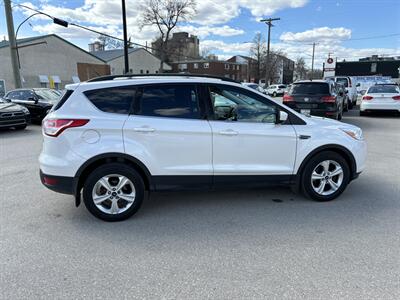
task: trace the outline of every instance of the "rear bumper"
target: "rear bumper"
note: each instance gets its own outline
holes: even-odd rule
[[[75,193],[75,179],[72,177],[66,177],[50,175],[44,174],[41,169],[40,172],[40,178],[43,185],[49,189],[56,192],[66,194],[74,195]]]
[[[310,110],[310,114],[314,116],[326,117],[330,117],[335,116],[338,114],[338,110],[337,108],[331,109],[312,109],[302,108],[290,107],[301,114],[301,110]]]
[[[360,110],[362,111],[375,110],[382,110],[399,111],[400,113],[400,101],[384,103],[385,102],[380,102],[376,103],[372,102],[362,101],[360,106]]]

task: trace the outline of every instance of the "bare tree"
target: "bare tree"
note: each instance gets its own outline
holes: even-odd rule
[[[255,77],[258,81],[261,78],[263,71],[262,67],[263,61],[266,55],[266,43],[265,39],[262,35],[261,33],[257,33],[253,39],[251,48],[250,49],[250,57],[254,59],[255,61],[254,68],[249,72],[251,77]]]
[[[146,0],[142,7],[142,16],[140,23],[141,28],[151,25],[156,25],[159,31],[160,35],[160,73],[163,73],[163,66],[166,59],[166,54],[168,47],[168,41],[173,30],[177,25],[179,21],[187,20],[195,14],[196,10],[195,11],[196,4],[195,0]]]
[[[111,49],[122,49],[123,47],[123,42],[112,38],[104,35],[100,35],[97,39],[104,45],[104,49],[110,50]]]
[[[307,77],[307,72],[308,72],[304,58],[300,57],[296,60],[295,64],[295,68],[294,70],[295,76],[297,80],[302,79],[308,78]]]

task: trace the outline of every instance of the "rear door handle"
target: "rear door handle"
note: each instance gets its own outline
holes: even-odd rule
[[[230,129],[229,130],[221,131],[218,133],[221,135],[231,136],[235,136],[238,135],[238,132]]]
[[[146,127],[136,127],[138,128],[134,128],[132,129],[136,132],[148,133],[156,131],[155,130],[154,128]]]

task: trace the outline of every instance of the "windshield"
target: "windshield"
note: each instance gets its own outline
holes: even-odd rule
[[[398,93],[400,92],[399,88],[393,85],[379,85],[377,86],[372,86],[368,91],[369,94],[374,93]]]
[[[337,82],[342,84],[346,87],[348,87],[348,79],[346,78],[337,78]]]
[[[291,89],[290,94],[329,94],[329,85],[326,83],[313,83],[309,82],[311,83],[303,83],[293,84],[292,88]]]
[[[59,100],[60,96],[60,95],[54,92],[53,90],[49,89],[36,89],[38,90],[34,90],[37,96],[41,99],[51,102],[55,102]]]

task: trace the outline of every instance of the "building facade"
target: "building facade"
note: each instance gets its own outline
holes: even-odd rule
[[[155,74],[159,72],[161,60],[148,51],[143,48],[132,48],[128,49],[129,69],[129,74]],[[124,60],[124,53],[123,49],[112,49],[114,50],[94,51],[90,53],[94,55],[100,59],[104,60],[110,67],[110,71],[112,75],[120,74],[124,74],[124,67],[125,69]],[[168,64],[164,63],[162,68],[166,71],[170,71],[172,68]]]
[[[20,70],[23,87],[48,87],[62,89],[67,84],[89,79],[96,76],[109,74],[109,69],[105,62],[97,57],[56,35],[52,34],[43,36],[22,39],[18,40],[18,45],[20,64]],[[4,80],[6,90],[10,90],[15,88],[12,71],[9,44],[7,40],[0,43],[0,80]]]
[[[189,60],[196,59],[200,57],[199,52],[199,40],[197,37],[186,32],[173,33],[172,38],[168,40],[168,46],[166,60],[167,62]],[[162,40],[158,39],[152,43],[152,49],[153,47],[152,53],[158,57],[161,55],[159,50],[161,47],[161,41]]]
[[[173,73],[186,73],[206,75],[221,76],[221,77],[230,78],[239,81],[246,81],[245,71],[243,75],[243,65],[239,63],[225,61],[211,60],[206,60],[198,59],[200,60],[181,61],[171,63]]]

